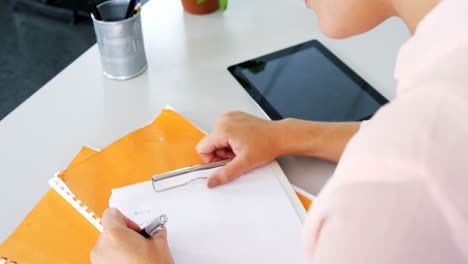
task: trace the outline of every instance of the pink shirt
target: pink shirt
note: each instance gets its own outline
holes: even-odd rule
[[[414,35],[400,50],[395,73],[398,84],[396,99],[384,107],[369,121],[363,124],[360,130],[349,143],[334,174],[322,191],[309,212],[304,231],[304,242],[309,263],[326,264],[362,263],[377,264],[424,263],[468,263],[468,0],[444,0],[420,22]]]

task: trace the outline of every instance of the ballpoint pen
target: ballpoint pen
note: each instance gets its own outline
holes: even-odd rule
[[[156,218],[149,224],[138,233],[147,238],[151,236],[153,236],[157,234],[161,231],[162,231],[163,227],[167,222],[168,221],[168,217],[164,214]]]
[[[141,3],[139,0],[135,7],[130,16],[131,17],[137,14],[138,14],[139,10],[140,12],[141,7]]]
[[[125,16],[125,19],[129,18],[131,14],[134,9],[136,4],[136,0],[130,0],[127,9]]]
[[[102,20],[102,17],[100,13],[95,4],[91,1],[88,2],[90,8],[93,15],[96,20]]]

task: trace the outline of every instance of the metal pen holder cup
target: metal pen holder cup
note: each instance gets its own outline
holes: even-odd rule
[[[102,20],[97,20],[91,15],[99,48],[104,75],[110,79],[125,80],[133,78],[143,73],[147,68],[147,62],[144,47],[140,12],[133,16],[125,19],[125,15],[129,4],[129,0],[112,0],[99,4],[97,8],[102,16]]]

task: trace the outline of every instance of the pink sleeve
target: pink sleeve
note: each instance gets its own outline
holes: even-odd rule
[[[402,263],[466,263],[450,235],[450,231],[441,213],[427,191],[424,183],[418,180],[405,181],[388,183],[376,182],[357,183],[346,185],[341,185],[329,191],[316,200],[305,225],[304,236],[305,247],[309,263],[320,264],[367,263],[391,264]],[[412,173],[389,168],[384,166],[367,172],[385,174],[389,177],[397,173]]]

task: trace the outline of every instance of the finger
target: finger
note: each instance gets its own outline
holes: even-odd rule
[[[104,211],[102,219],[103,229],[110,228],[117,228],[124,227],[127,225],[126,224],[123,218],[124,217],[123,215],[118,209],[114,208],[109,208]]]
[[[154,236],[154,238],[162,240],[167,240],[167,230],[165,226],[164,225],[162,231],[161,231],[156,235]]]
[[[206,162],[212,162],[215,157],[215,153],[214,152],[219,149],[223,149],[229,147],[229,144],[226,138],[217,133],[210,133],[209,135],[205,137],[200,141],[196,147],[196,149],[202,159]]]
[[[213,153],[199,153],[200,158],[206,163],[208,163],[216,161],[216,157],[217,158],[215,154]]]
[[[167,244],[167,230],[165,226],[163,226],[163,229],[159,233],[155,235],[150,237],[150,240],[157,244],[163,243]]]
[[[227,164],[215,171],[212,175],[208,177],[207,182],[208,187],[211,188],[227,183],[233,180],[239,176],[246,171],[250,169],[249,165],[246,159],[242,156],[238,156]]]
[[[232,150],[227,148],[222,148],[224,149],[219,149],[215,151],[215,155],[219,158],[224,159],[234,159],[236,155],[235,154]]]
[[[123,219],[127,227],[137,232],[140,232],[141,230],[140,226],[130,219],[124,215],[122,215],[123,217]]]
[[[221,160],[223,160],[223,158],[216,156],[214,156],[212,160],[209,162],[215,162]]]

